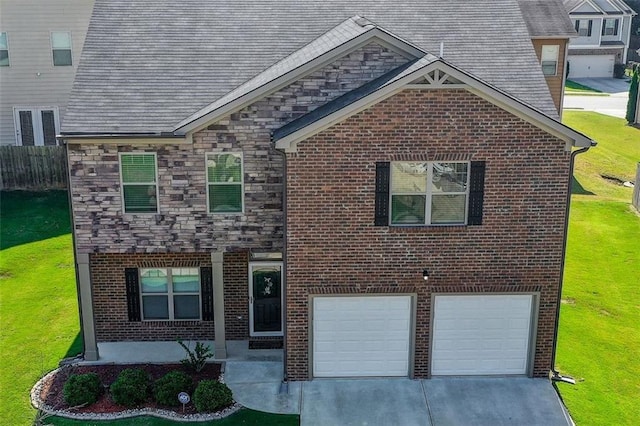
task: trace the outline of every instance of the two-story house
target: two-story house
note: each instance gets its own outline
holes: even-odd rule
[[[578,36],[570,41],[568,54],[569,70],[569,78],[592,77],[613,77],[614,65],[619,63],[626,64],[630,38],[631,20],[637,13],[622,0],[564,0],[565,7],[573,23]]]
[[[552,97],[559,114],[562,115],[562,109],[566,76],[567,51],[570,39],[576,36],[573,25],[567,13],[563,13],[562,0],[519,0],[520,7],[528,29],[537,56],[539,60]]]
[[[79,61],[93,5],[93,0],[0,0],[0,145],[57,145],[56,135],[60,132],[60,122],[65,110]]]
[[[553,367],[573,157],[593,145],[590,139],[562,124],[517,0],[448,1],[422,0],[393,4],[365,1],[311,1],[97,0],[62,130],[68,154],[76,261],[86,359],[99,359],[101,343],[129,341],[215,340],[216,358],[225,359],[227,340],[283,341],[286,378],[295,380],[325,377],[468,375],[511,375],[546,376]]]

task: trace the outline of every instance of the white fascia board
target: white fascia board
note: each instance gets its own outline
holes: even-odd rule
[[[118,137],[114,136],[110,137],[106,136],[95,137],[87,136],[76,137],[60,136],[58,138],[63,140],[68,144],[86,144],[135,145],[159,145],[192,144],[192,139],[191,134],[179,137],[145,137],[141,138],[131,137]]]
[[[410,85],[411,82],[435,69],[439,69],[464,83],[468,91],[536,126],[566,142],[565,150],[570,151],[572,146],[581,147],[592,146],[592,140],[586,136],[570,128],[535,109],[451,66],[441,60],[438,60],[416,71],[341,109],[277,141],[276,148],[289,152],[297,152],[297,143],[306,139],[408,88],[417,88],[419,85]],[[429,89],[429,85],[424,85],[424,89]],[[439,90],[448,88],[440,86]],[[460,88],[459,84],[454,88]]]
[[[409,59],[413,59],[424,56],[427,52],[394,36],[376,27],[317,57],[265,84],[247,93],[212,111],[206,113],[196,118],[189,118],[178,124],[175,130],[175,134],[182,135],[200,130],[228,115],[238,111],[267,96],[329,64],[353,51],[366,45],[375,42],[396,52],[401,53]]]

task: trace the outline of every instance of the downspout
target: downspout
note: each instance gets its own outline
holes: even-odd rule
[[[283,161],[283,190],[282,194],[283,222],[283,250],[282,254],[283,268],[281,282],[283,305],[283,378],[279,392],[281,393],[288,394],[289,390],[288,384],[287,365],[287,281],[286,277],[287,267],[287,168],[286,153],[275,148],[273,137],[273,133],[271,133],[270,147],[271,151],[281,156]]]
[[[80,333],[83,338],[83,357],[85,352],[84,325],[83,326],[82,304],[77,253],[74,213],[72,201],[71,180],[71,169],[69,161],[68,144],[66,140],[60,138],[59,140],[63,143],[65,155],[65,160],[67,168],[67,192],[71,226],[72,244],[74,263],[74,269],[76,284],[76,290],[78,302],[78,308],[80,328]]]
[[[596,146],[596,142],[591,140],[591,145],[571,152],[570,162],[570,166],[568,182],[564,229],[564,237],[562,251],[562,255],[559,284],[556,305],[556,311],[553,342],[551,366],[552,375],[551,380],[556,381],[562,381],[575,384],[575,379],[568,377],[564,377],[555,369],[559,324],[562,292],[566,253],[568,238],[569,217],[572,189],[573,174],[576,156],[587,151],[592,147]]]

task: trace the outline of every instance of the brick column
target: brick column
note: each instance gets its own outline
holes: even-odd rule
[[[91,279],[89,261],[89,254],[76,254],[77,270],[77,283],[80,307],[81,319],[81,324],[84,346],[84,359],[88,361],[95,361],[99,359],[98,351],[95,333]]]
[[[211,252],[211,258],[213,273],[214,301],[214,324],[215,336],[214,351],[216,359],[223,359],[227,358],[225,327],[224,296],[224,281],[223,258],[223,251]]]

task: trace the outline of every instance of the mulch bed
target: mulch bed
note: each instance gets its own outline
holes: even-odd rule
[[[49,378],[43,385],[40,396],[44,403],[57,409],[65,409],[72,408],[63,401],[63,388],[66,381],[71,374],[97,373],[102,383],[106,387],[106,391],[97,402],[89,406],[78,408],[72,411],[80,413],[116,413],[128,410],[129,408],[115,404],[110,397],[108,389],[121,371],[127,368],[141,368],[151,375],[152,383],[170,371],[179,370],[184,371],[192,377],[195,385],[202,379],[219,380],[221,367],[218,363],[208,363],[199,374],[187,369],[182,364],[149,364],[105,365],[73,365],[62,368],[54,375]],[[197,412],[193,403],[187,404],[184,412],[182,407],[166,407],[149,400],[139,408],[158,408],[182,414],[193,414]]]

